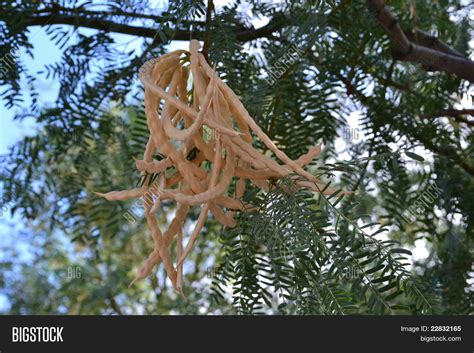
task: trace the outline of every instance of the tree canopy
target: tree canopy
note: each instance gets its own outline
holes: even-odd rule
[[[1,102],[19,119],[34,118],[37,133],[18,141],[2,159],[3,204],[24,220],[30,231],[15,236],[31,250],[32,258],[22,259],[18,247],[1,245],[0,293],[7,296],[11,313],[130,314],[270,313],[275,314],[471,314],[473,293],[472,244],[474,229],[474,152],[472,148],[474,63],[472,59],[474,4],[466,0],[366,0],[267,1],[257,0],[220,2],[179,0],[102,2],[67,0],[48,2],[28,1],[0,1]],[[161,265],[149,277],[128,287],[135,271],[152,248],[142,211],[131,202],[108,202],[92,192],[127,189],[140,184],[140,173],[134,170],[134,157],[139,158],[149,138],[144,109],[142,85],[137,77],[143,62],[163,54],[179,44],[185,47],[192,38],[203,42],[203,54],[225,82],[233,89],[264,132],[291,158],[297,158],[317,143],[324,143],[323,154],[306,169],[339,190],[327,196],[302,190],[289,193],[291,179],[276,179],[268,193],[249,186],[244,200],[257,206],[254,211],[238,213],[237,227],[227,230],[210,217],[185,268],[184,298],[173,291]],[[38,45],[31,31],[42,28],[61,52],[61,61],[49,63],[38,73],[24,63]],[[41,103],[41,82],[57,82],[59,89],[52,105]],[[415,261],[410,251],[417,243],[427,247],[429,256]],[[171,202],[157,218],[162,223],[176,211]],[[124,50],[123,38],[139,43],[130,50]],[[191,230],[199,213],[196,209],[186,224]],[[254,146],[267,153],[259,142]]]

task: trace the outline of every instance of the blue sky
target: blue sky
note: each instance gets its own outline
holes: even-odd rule
[[[35,133],[35,122],[31,119],[27,119],[20,122],[13,120],[15,113],[14,109],[8,110],[2,101],[0,105],[0,115],[2,119],[2,129],[0,129],[0,154],[3,155],[8,153],[10,147],[27,135]],[[24,55],[20,52],[16,54],[32,71],[39,71],[46,64],[59,59],[60,57],[60,52],[49,40],[42,28],[32,28],[30,38],[34,44],[34,59],[27,55]],[[21,231],[26,229],[21,218],[18,214],[12,217],[9,211],[4,212],[0,220],[0,237],[3,244],[13,244],[18,248],[22,249],[26,257],[28,251],[26,245],[22,247],[21,238]],[[40,100],[44,103],[54,101],[55,92],[57,91],[57,85],[53,82],[39,81],[41,92]],[[0,310],[4,309],[8,305],[5,297],[0,296]],[[3,205],[4,209],[10,207],[7,205]],[[3,86],[2,91],[7,87]]]

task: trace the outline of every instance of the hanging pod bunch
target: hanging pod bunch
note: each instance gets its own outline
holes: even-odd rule
[[[321,144],[314,147],[294,161],[279,149],[254,121],[236,95],[217,75],[199,51],[200,45],[198,41],[192,40],[188,51],[178,50],[146,62],[140,70],[140,78],[145,87],[145,108],[150,135],[142,160],[136,160],[136,168],[144,175],[154,174],[158,175],[152,185],[128,190],[97,194],[109,200],[124,200],[141,197],[144,201],[145,215],[154,243],[154,249],[138,272],[134,281],[147,277],[156,265],[162,262],[175,289],[181,292],[183,283],[183,262],[191,251],[205,223],[209,210],[221,224],[227,227],[235,227],[234,214],[236,210],[244,210],[243,198],[246,179],[262,190],[269,191],[270,181],[292,174],[297,174],[302,177],[295,178],[295,186],[329,194],[336,190],[324,187],[322,182],[302,168],[321,153]],[[172,200],[177,203],[175,216],[163,233],[160,227],[156,215],[163,200]],[[183,247],[183,227],[191,206],[200,206],[200,214],[187,243]],[[253,134],[264,143],[283,164],[278,163],[253,147]],[[176,238],[176,258],[172,259],[170,248]],[[229,195],[228,191],[235,178],[236,182],[233,195]],[[153,159],[157,152],[166,157],[159,161]],[[188,82],[192,75],[192,90],[188,93]],[[194,150],[196,154],[191,160],[186,157]],[[167,173],[173,166],[174,174]]]

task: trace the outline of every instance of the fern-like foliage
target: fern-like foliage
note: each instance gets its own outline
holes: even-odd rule
[[[241,313],[252,314],[272,312],[290,314],[350,314],[359,313],[390,314],[408,312],[431,314],[439,312],[439,304],[434,293],[428,293],[419,280],[410,274],[407,255],[412,255],[396,241],[377,239],[386,229],[375,223],[361,225],[364,215],[350,214],[356,203],[342,209],[338,206],[345,197],[338,192],[328,197],[322,195],[316,196],[306,190],[295,190],[291,180],[285,178],[275,184],[272,191],[261,195],[255,194],[255,190],[250,190],[246,196],[253,204],[254,210],[243,212],[237,228],[224,232],[220,238],[224,249],[219,262],[219,271],[213,289],[215,300],[225,298],[226,288],[230,288],[234,304]]]

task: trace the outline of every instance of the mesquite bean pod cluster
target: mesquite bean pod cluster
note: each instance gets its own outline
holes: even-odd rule
[[[147,277],[156,265],[162,262],[175,289],[181,292],[183,283],[183,262],[192,250],[210,212],[224,226],[233,228],[236,224],[234,217],[235,211],[245,209],[242,199],[247,181],[268,192],[271,181],[285,176],[298,174],[300,178],[295,178],[295,186],[307,188],[315,192],[323,191],[324,183],[302,168],[321,153],[321,144],[311,148],[306,154],[295,160],[291,159],[277,147],[255,122],[231,88],[221,80],[199,51],[199,42],[192,40],[189,51],[178,50],[145,63],[140,70],[140,78],[145,87],[145,102],[147,121],[150,134],[142,160],[136,160],[136,168],[143,173],[155,173],[159,175],[153,185],[127,190],[97,194],[109,200],[126,200],[132,198],[144,198],[145,215],[154,243],[154,249],[138,272],[134,281]],[[171,200],[177,204],[175,216],[163,233],[156,217],[164,200]],[[200,206],[200,214],[186,245],[183,246],[183,228],[191,206]],[[254,136],[261,140],[282,163],[282,165],[253,147]],[[176,258],[172,259],[170,249],[176,237]],[[191,161],[186,158],[192,149],[199,151]],[[152,158],[157,152],[166,157],[158,162]],[[234,195],[229,195],[229,186],[235,181]],[[169,176],[165,172],[174,166],[176,172]],[[336,190],[327,187],[323,192],[330,194]],[[212,138],[206,138],[206,131],[212,131]],[[192,88],[187,89],[192,77]],[[206,169],[204,165],[212,167]]]

